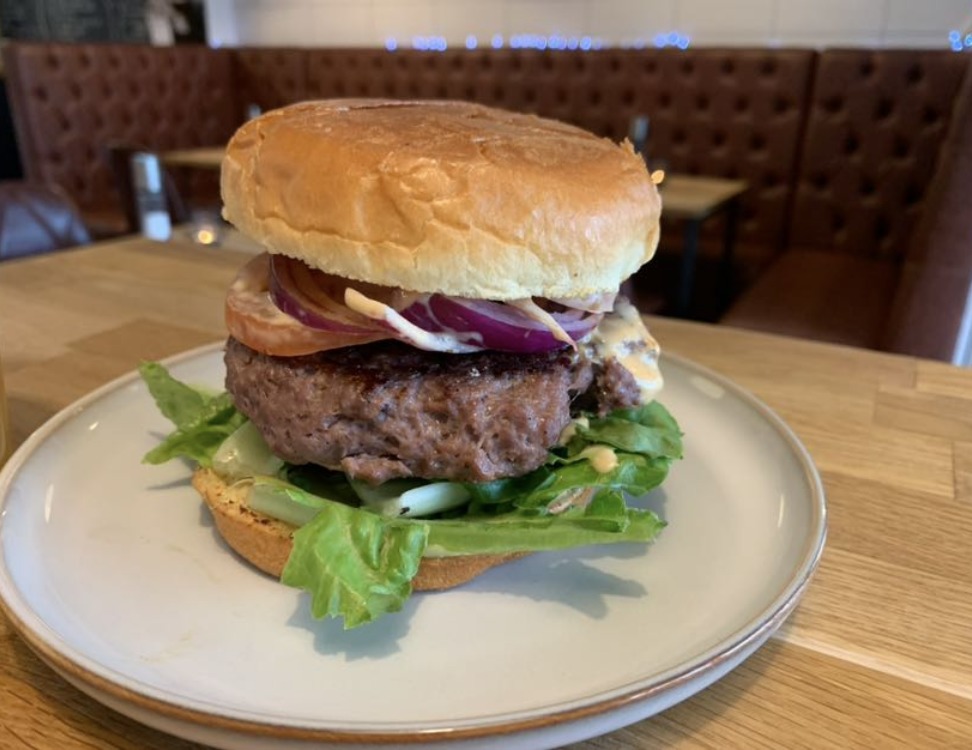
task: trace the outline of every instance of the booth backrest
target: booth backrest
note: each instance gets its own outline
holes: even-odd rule
[[[795,194],[789,245],[802,248],[900,261],[904,256],[949,125],[956,96],[968,66],[968,56],[944,51],[896,50],[826,50],[819,55]]]
[[[193,46],[159,47],[128,45],[8,44],[3,53],[22,161],[28,179],[62,185],[87,217],[113,212],[120,218],[122,214],[106,150],[107,143],[127,143],[157,149],[205,145],[226,141],[238,123],[232,82],[233,58],[229,52]]]
[[[882,345],[889,350],[947,361],[966,366],[972,365],[972,76],[966,76],[954,109],[952,123],[925,202],[925,208],[916,227],[905,258]]]
[[[234,63],[234,85],[236,96],[235,104],[238,121],[242,122],[251,106],[255,106],[261,111],[265,111],[310,98],[307,82],[307,64],[308,50],[292,48],[243,48],[232,51]]]

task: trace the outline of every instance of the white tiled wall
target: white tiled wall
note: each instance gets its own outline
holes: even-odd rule
[[[778,0],[742,0],[720,3],[716,0],[679,0],[675,3],[677,31],[685,33],[696,43],[706,40],[718,44],[730,43],[740,40],[761,39],[773,26],[774,16],[777,11]]]
[[[471,35],[483,46],[499,33],[508,45],[512,36],[524,34],[590,37],[606,46],[654,42],[655,36],[674,32],[690,39],[691,45],[772,45],[833,46],[837,45],[949,47],[948,31],[972,32],[972,0],[207,0],[207,14],[211,43],[225,45],[380,46],[393,39],[400,47],[412,46],[414,38],[437,38],[452,46],[462,46]]]

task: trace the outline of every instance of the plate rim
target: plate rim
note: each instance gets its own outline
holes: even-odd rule
[[[503,715],[479,718],[464,726],[405,726],[383,729],[331,728],[298,722],[249,719],[194,707],[133,690],[78,662],[56,647],[60,635],[18,595],[20,605],[36,618],[42,629],[34,629],[7,600],[8,589],[17,595],[20,591],[11,578],[4,559],[0,554],[0,608],[16,633],[46,664],[78,687],[86,686],[102,695],[160,716],[205,728],[287,740],[384,744],[475,739],[543,729],[603,715],[641,703],[681,687],[735,659],[743,657],[779,628],[797,605],[815,573],[826,543],[828,523],[826,494],[821,477],[808,450],[790,426],[760,398],[726,376],[677,353],[666,351],[661,356],[691,373],[704,376],[744,402],[769,424],[797,460],[811,497],[812,515],[804,550],[795,571],[770,602],[757,616],[713,647],[669,671],[668,677],[647,684],[642,680],[571,701],[571,705],[554,709],[534,708],[529,716]],[[132,370],[113,379],[61,409],[28,436],[0,469],[0,527],[13,482],[36,450],[68,421],[101,400],[139,379],[138,370]],[[195,347],[158,360],[167,367],[213,354],[225,345],[223,340]]]

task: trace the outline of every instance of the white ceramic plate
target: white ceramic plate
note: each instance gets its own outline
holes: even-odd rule
[[[81,689],[125,714],[174,734],[226,748],[369,746],[427,740],[441,747],[552,747],[603,733],[659,712],[710,684],[751,654],[788,616],[808,582],[825,542],[825,504],[821,484],[808,455],[790,430],[760,402],[723,378],[671,355],[662,362],[667,383],[662,400],[678,418],[685,433],[685,458],[674,467],[666,484],[643,500],[670,523],[654,546],[629,545],[540,554],[498,568],[459,590],[414,596],[402,612],[346,633],[336,621],[312,621],[305,596],[247,568],[219,541],[179,462],[155,468],[139,460],[169,428],[134,373],[108,385],[57,415],[26,442],[0,475],[0,599],[18,631],[51,666]],[[222,386],[221,352],[212,346],[171,360],[173,374],[191,383]]]

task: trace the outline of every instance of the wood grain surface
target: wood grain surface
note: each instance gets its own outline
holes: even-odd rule
[[[760,396],[790,424],[814,456],[828,493],[831,534],[817,575],[794,615],[770,642],[730,675],[693,698],[647,721],[575,746],[584,750],[661,747],[856,747],[879,748],[972,747],[972,372],[926,361],[666,319],[652,319],[650,325],[664,347],[718,371]],[[15,445],[62,407],[105,382],[134,368],[140,360],[165,356],[223,337],[223,291],[246,256],[226,249],[127,240],[0,265],[0,349]],[[34,656],[6,621],[0,618],[0,748],[154,748],[169,750],[199,747],[145,728],[96,703],[57,676]]]

